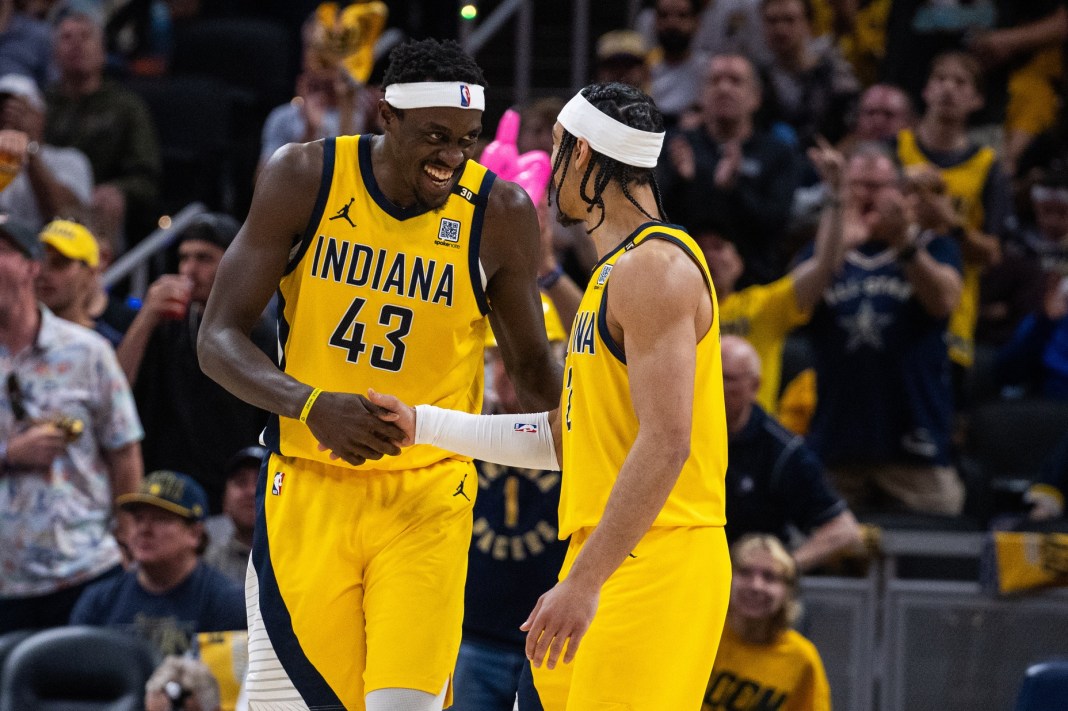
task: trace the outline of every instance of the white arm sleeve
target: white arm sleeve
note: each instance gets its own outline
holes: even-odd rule
[[[432,445],[483,461],[522,468],[560,471],[547,412],[522,414],[476,415],[419,404],[416,408],[415,443]]]

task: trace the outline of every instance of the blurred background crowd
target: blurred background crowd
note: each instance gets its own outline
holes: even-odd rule
[[[735,594],[776,585],[768,610],[732,603],[733,641],[758,647],[783,638],[800,573],[863,571],[881,528],[1063,530],[1068,457],[1068,4],[1059,0],[675,0],[586,3],[585,26],[573,27],[572,2],[533,2],[534,50],[521,90],[515,83],[517,56],[508,32],[481,43],[476,57],[489,79],[482,149],[508,107],[519,113],[514,152],[551,151],[554,118],[574,89],[574,63],[590,68],[583,81],[622,81],[651,94],[669,127],[656,176],[669,220],[686,228],[705,252],[719,298],[730,453],[727,534],[747,552]],[[75,623],[135,627],[161,657],[191,652],[228,669],[242,646],[224,635],[244,626],[241,586],[253,533],[253,496],[264,413],[239,401],[201,373],[194,344],[217,266],[248,210],[257,171],[282,144],[377,130],[381,75],[389,47],[407,37],[464,38],[502,3],[355,2],[344,6],[300,0],[0,0],[0,491],[0,632]],[[480,680],[516,641],[507,607],[527,610],[558,569],[560,549],[552,546],[557,478],[482,466],[467,602],[485,613],[469,617],[461,663]],[[583,233],[555,223],[545,195],[538,193],[543,251],[537,256],[551,340],[562,341],[597,256]],[[201,209],[146,259],[145,286],[103,279],[110,265],[171,225],[172,217],[193,203]],[[491,342],[489,409],[516,408]],[[705,708],[726,708],[735,673],[716,671]],[[147,703],[163,703],[165,681],[190,671],[173,660],[150,687]],[[216,675],[226,709],[235,703],[240,674]],[[271,311],[253,334],[266,353],[276,350]],[[816,696],[827,694],[817,653],[812,677],[794,681]],[[502,575],[514,583],[516,599],[504,604],[490,593]],[[586,57],[568,56],[574,31],[586,31]],[[112,517],[115,498],[130,517]],[[815,653],[791,638],[807,662]]]

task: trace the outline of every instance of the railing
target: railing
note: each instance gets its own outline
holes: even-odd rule
[[[513,79],[513,104],[522,104],[529,98],[532,68],[533,26],[533,0],[505,0],[474,29],[466,22],[462,22],[460,28],[460,43],[468,53],[475,56],[487,41],[503,29],[509,21],[515,17],[516,23],[515,51],[516,55]]]
[[[931,559],[978,558],[983,548],[983,533],[884,530],[881,541],[882,561],[863,578],[810,577],[801,582],[806,612],[800,628],[819,648],[831,685],[834,708],[856,711],[1005,711],[1010,708],[1027,665],[1048,657],[1068,654],[1068,591],[1056,590],[1002,599],[985,592],[978,582],[908,579],[898,577],[900,559],[919,557]]]
[[[196,217],[206,212],[205,206],[200,203],[192,203],[181,209],[175,216],[161,218],[161,226],[127,252],[106,270],[102,278],[104,288],[108,289],[124,279],[131,278],[129,293],[133,296],[142,296],[148,287],[148,261],[155,255],[168,248],[174,241],[193,221]]]

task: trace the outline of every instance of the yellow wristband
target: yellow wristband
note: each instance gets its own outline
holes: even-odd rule
[[[314,388],[308,397],[304,405],[299,418],[300,423],[305,423],[313,405],[322,392],[322,388]]]

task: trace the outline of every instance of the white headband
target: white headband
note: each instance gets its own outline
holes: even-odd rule
[[[1034,202],[1049,202],[1068,203],[1068,188],[1060,187],[1058,188],[1036,185],[1031,188],[1031,197]]]
[[[408,109],[438,107],[449,107],[478,110],[485,110],[484,86],[459,82],[419,82],[417,83],[397,83],[386,86],[384,98],[392,106],[399,109]]]
[[[595,151],[626,164],[643,168],[655,168],[664,140],[664,133],[656,133],[632,128],[610,117],[595,107],[581,94],[577,94],[563,107],[557,119],[572,136],[584,138]]]

